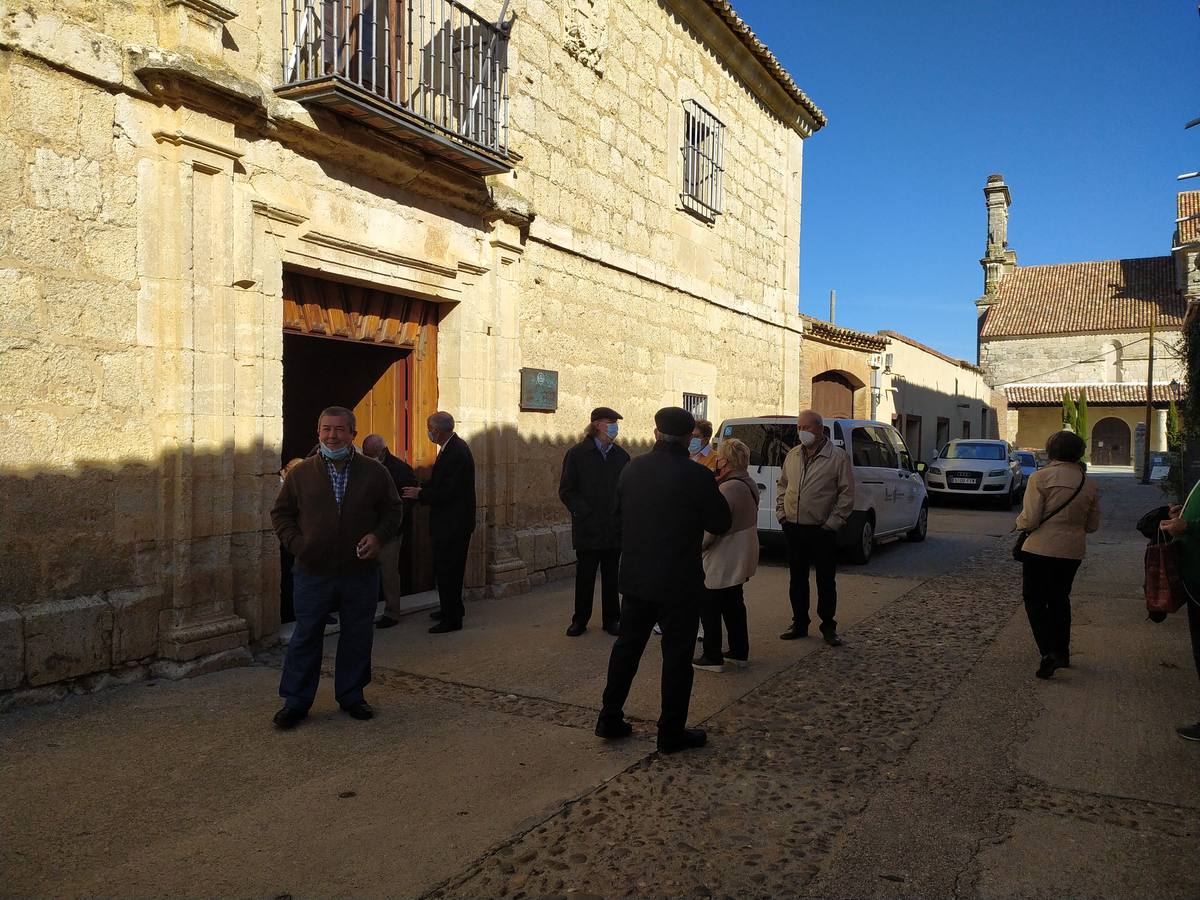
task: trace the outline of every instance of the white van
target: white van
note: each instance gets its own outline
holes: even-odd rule
[[[913,461],[898,431],[889,424],[866,420],[825,419],[826,436],[850,455],[856,488],[854,512],[837,537],[839,547],[849,548],[855,562],[869,562],[875,543],[901,537],[914,541],[923,541],[927,532],[928,500],[922,476],[926,464]],[[784,456],[798,443],[795,416],[777,415],[724,420],[717,432],[717,442],[731,437],[743,441],[750,449],[749,474],[756,480],[760,491],[758,529],[761,538],[778,537],[783,532],[775,514],[777,484]]]

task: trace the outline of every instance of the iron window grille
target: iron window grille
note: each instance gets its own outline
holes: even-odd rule
[[[683,406],[696,420],[707,419],[707,413],[708,399],[707,395],[691,393],[683,393]]]
[[[723,212],[723,157],[722,138],[724,126],[714,115],[691,99],[684,102],[685,112],[683,154],[683,186],[681,201],[685,209],[710,221]]]

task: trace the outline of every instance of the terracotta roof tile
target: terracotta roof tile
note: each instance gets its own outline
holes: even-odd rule
[[[1065,392],[1070,392],[1073,397],[1077,397],[1081,388],[1086,388],[1088,405],[1144,405],[1146,401],[1146,384],[1126,383],[1077,383],[1073,384],[1041,384],[1011,385],[1003,390],[1010,406],[1060,406]],[[1179,402],[1183,396],[1183,387],[1178,385],[1173,392],[1168,383],[1156,383],[1154,387],[1154,401],[1156,406],[1165,406],[1171,398]]]
[[[817,338],[852,348],[879,352],[885,349],[887,345],[887,340],[877,335],[848,328],[815,318],[805,314],[800,315],[807,323],[805,331]]]
[[[1198,218],[1178,222],[1178,243],[1183,244],[1200,242],[1200,191],[1178,192],[1177,199],[1177,218],[1186,219],[1193,216]]]
[[[755,34],[749,26],[734,9],[729,0],[704,0],[726,23],[731,30],[793,99],[808,111],[815,121],[814,132],[829,123],[825,113],[800,88],[769,48]]]
[[[1176,286],[1173,257],[1160,257],[1019,267],[1003,278],[997,290],[996,303],[988,309],[981,337],[991,337],[1110,331],[1148,328],[1156,310],[1160,327],[1181,328],[1186,303]]]

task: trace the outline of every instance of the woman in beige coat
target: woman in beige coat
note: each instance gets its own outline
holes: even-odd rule
[[[743,585],[755,572],[759,556],[759,543],[757,529],[759,493],[757,485],[748,474],[749,450],[746,444],[736,439],[725,439],[715,452],[717,458],[715,471],[720,491],[732,511],[732,524],[729,531],[719,536],[706,533],[703,542],[703,561],[706,588],[701,610],[704,633],[702,655],[693,662],[694,667],[707,671],[722,671],[726,659],[740,667],[747,665],[749,648]],[[722,652],[722,619],[729,634],[729,654],[725,657]]]
[[[1046,450],[1051,460],[1050,464],[1032,475],[1026,489],[1023,508],[1016,522],[1016,529],[1029,533],[1023,547],[1023,594],[1028,619],[1041,656],[1037,678],[1051,678],[1057,668],[1069,666],[1070,625],[1071,621],[1070,595],[1074,578],[1085,553],[1086,534],[1098,530],[1100,518],[1097,485],[1086,477],[1086,471],[1081,461],[1086,449],[1085,441],[1073,432],[1060,431],[1048,438]]]

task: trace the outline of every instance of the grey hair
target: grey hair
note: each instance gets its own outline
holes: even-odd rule
[[[691,434],[683,435],[668,435],[656,429],[657,439],[662,442],[678,444],[685,447],[689,445],[691,438]]]
[[[371,451],[367,447],[378,448],[386,447],[386,441],[380,434],[371,434],[362,440],[363,451],[371,456]]]
[[[800,411],[797,418],[805,416],[809,416],[815,419],[818,427],[823,427],[824,423],[822,415],[814,409],[807,409]]]
[[[349,428],[352,433],[357,433],[356,424],[356,418],[354,412],[346,407],[338,406],[331,406],[324,409],[319,415],[318,424],[320,420],[326,417],[340,417],[348,419]]]
[[[449,433],[454,431],[455,425],[455,421],[452,415],[447,412],[439,411],[429,416],[428,420],[428,424],[437,430]]]

